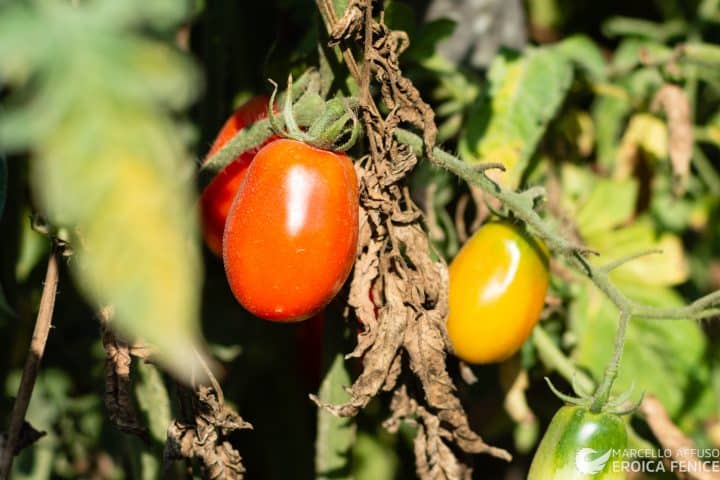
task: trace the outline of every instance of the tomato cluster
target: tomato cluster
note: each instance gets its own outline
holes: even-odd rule
[[[209,248],[216,253],[221,252],[229,284],[235,297],[248,311],[261,318],[283,322],[304,320],[319,312],[338,292],[351,271],[357,247],[358,227],[358,183],[353,164],[346,155],[319,149],[298,141],[271,137],[259,151],[243,152],[210,183],[201,196],[204,236]],[[223,127],[211,149],[210,154],[218,150],[241,129],[264,115],[267,99],[260,97],[239,108]]]

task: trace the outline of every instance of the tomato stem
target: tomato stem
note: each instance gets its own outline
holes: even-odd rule
[[[718,314],[720,303],[720,291],[713,292],[685,306],[668,308],[661,308],[634,302],[624,295],[620,290],[609,278],[608,273],[601,268],[595,267],[586,259],[586,255],[598,253],[586,247],[567,240],[555,231],[550,222],[543,219],[534,209],[535,192],[531,190],[517,192],[506,188],[494,182],[475,166],[471,165],[437,147],[433,151],[431,162],[450,171],[467,182],[475,185],[500,201],[518,218],[523,221],[532,229],[534,234],[543,240],[554,254],[566,257],[574,267],[588,277],[609,299],[621,312],[626,312],[626,316],[640,316],[647,319],[699,319]],[[417,155],[424,154],[424,145],[421,137],[407,130],[397,128],[394,133],[399,142],[410,146]]]
[[[610,395],[613,384],[617,377],[621,359],[624,348],[627,326],[631,317],[630,312],[626,310],[621,310],[616,335],[613,355],[605,370],[600,385],[596,391],[589,409],[596,413],[600,413],[607,403]]]

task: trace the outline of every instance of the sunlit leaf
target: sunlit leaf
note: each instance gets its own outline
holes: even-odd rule
[[[658,42],[633,38],[628,38],[623,40],[614,53],[610,68],[617,73],[626,73],[630,71],[643,63],[643,60],[654,63],[663,63],[670,60],[673,54],[672,49]]]
[[[645,154],[652,160],[660,160],[668,157],[668,130],[666,124],[655,115],[643,113],[633,115],[623,136],[618,152],[613,174],[615,178],[622,179],[629,178],[632,174],[640,154]]]
[[[633,180],[617,181],[599,178],[595,184],[589,196],[577,213],[576,222],[579,230],[585,238],[599,232],[604,232],[617,226],[630,218],[635,209],[637,193],[637,183]]]
[[[611,18],[604,23],[602,29],[604,34],[610,37],[625,36],[633,36],[650,39],[660,42],[665,42],[674,37],[685,35],[687,28],[686,22],[680,19],[673,20],[666,22],[660,23],[642,19],[617,16]]]
[[[492,172],[495,180],[511,188],[517,188],[530,158],[550,121],[563,101],[571,83],[573,74],[571,65],[565,57],[554,50],[545,48],[530,49],[522,55],[505,52],[495,58],[489,70],[489,88],[477,109],[471,116],[459,144],[460,156],[469,163],[490,162],[499,162],[506,166],[507,173]]]
[[[621,286],[634,285],[670,286],[679,284],[687,280],[689,273],[682,242],[677,236],[667,233],[657,237],[651,220],[644,216],[630,225],[616,230],[597,230],[592,234],[584,237],[588,245],[603,253],[600,257],[595,260],[598,264],[606,263],[638,253],[656,249],[662,252],[641,257],[633,260],[614,270],[610,277]]]
[[[113,324],[126,336],[139,337],[155,346],[159,361],[183,379],[189,377],[199,358],[192,353],[200,345],[199,299],[202,276],[196,228],[192,179],[192,161],[183,143],[184,129],[170,113],[186,106],[198,93],[198,74],[187,57],[147,33],[146,27],[168,28],[168,19],[179,20],[187,8],[187,2],[113,2],[105,0],[78,7],[63,3],[39,3],[33,8],[8,8],[0,14],[0,53],[8,52],[27,40],[26,31],[36,32],[38,48],[26,48],[12,54],[12,79],[34,79],[17,91],[13,105],[4,112],[0,126],[0,142],[4,148],[32,150],[31,177],[39,208],[54,225],[68,227],[75,254],[69,264],[80,289],[87,295],[92,306],[113,305],[116,316]],[[24,28],[12,27],[15,22],[24,22]]]

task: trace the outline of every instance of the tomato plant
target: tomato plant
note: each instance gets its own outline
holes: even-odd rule
[[[622,472],[622,462],[627,443],[626,425],[620,417],[611,413],[593,413],[583,406],[564,406],[554,416],[536,452],[529,473],[528,480],[569,480],[590,478],[601,480],[621,480],[626,478],[626,472]]]
[[[538,320],[543,307],[549,280],[548,261],[545,247],[517,226],[508,222],[491,222],[480,228],[463,247],[449,266],[449,312],[447,323],[448,334],[456,354],[462,359],[471,363],[488,363],[502,361],[516,352],[527,338]]]
[[[214,177],[204,190],[200,198],[203,236],[207,246],[215,255],[222,256],[222,236],[227,218],[232,202],[252,160],[259,148],[255,148],[241,153],[229,164]],[[238,131],[267,116],[269,98],[265,96],[257,96],[237,108],[234,112],[226,121],[218,133],[208,153],[208,158],[222,148]],[[270,142],[279,137],[271,137],[266,143]]]
[[[717,0],[628,2],[393,0],[359,1],[30,0],[0,3],[0,376],[3,388],[0,400],[0,478],[211,478],[411,480],[526,477],[538,444],[531,479],[576,477],[599,467],[597,478],[609,477],[607,449],[623,445],[625,413],[629,449],[699,448],[698,460],[719,458],[720,440],[718,415],[720,271],[720,22]],[[702,465],[677,454],[675,474]],[[629,408],[633,384],[648,395]],[[573,384],[573,397],[542,383]],[[485,223],[495,210],[510,220]],[[557,397],[571,405],[557,413]]]
[[[348,156],[314,148],[301,142],[282,139],[269,144],[259,151],[251,165],[229,213],[223,240],[223,258],[229,284],[236,298],[247,310],[262,318],[278,321],[297,321],[305,319],[317,312],[335,296],[348,276],[355,257],[358,232],[358,182],[353,165]]]

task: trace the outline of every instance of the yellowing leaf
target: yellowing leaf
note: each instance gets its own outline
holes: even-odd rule
[[[656,238],[651,219],[643,217],[632,224],[617,230],[596,231],[593,235],[584,238],[589,246],[601,252],[601,257],[592,260],[597,264],[607,263],[637,253],[657,249],[663,252],[634,259],[613,271],[610,277],[622,288],[627,285],[670,286],[679,284],[687,280],[689,273],[689,269],[681,240],[677,236],[670,234],[664,234]]]
[[[649,155],[651,159],[660,160],[668,157],[668,131],[664,122],[656,116],[644,113],[638,113],[631,118],[622,140],[617,156],[614,173],[614,179],[628,179],[632,174],[640,152]]]
[[[577,213],[576,223],[581,234],[586,240],[597,232],[606,232],[631,218],[635,209],[637,194],[637,183],[633,180],[614,180],[598,178],[592,187],[592,191]]]
[[[178,19],[188,4],[167,0],[143,6],[141,1],[115,2],[100,0],[92,4],[38,3],[32,8],[8,8],[0,12],[0,53],[27,40],[26,30],[41,36],[35,48],[16,55],[14,62],[32,73],[33,82],[21,87],[22,98],[32,99],[5,113],[0,130],[0,141],[6,147],[31,148],[33,156],[31,166],[33,191],[40,209],[54,225],[67,227],[75,254],[68,262],[76,282],[93,307],[112,305],[116,314],[112,325],[124,335],[151,343],[156,360],[183,380],[200,372],[197,350],[201,350],[199,307],[202,273],[196,223],[192,160],[183,144],[182,126],[174,119],[172,110],[184,107],[198,92],[198,76],[189,59],[146,33],[154,21],[153,12],[162,11],[165,20],[172,9]],[[2,28],[20,22],[25,28]],[[168,28],[166,21],[155,28]]]
[[[500,54],[492,63],[489,73],[489,89],[477,109],[471,116],[460,140],[459,151],[462,158],[469,163],[500,162],[506,167],[507,172],[492,171],[488,174],[496,181],[510,188],[517,188],[531,156],[550,121],[563,101],[572,81],[573,73],[571,64],[563,54],[548,48],[528,49],[522,56],[514,56],[508,53]]]

